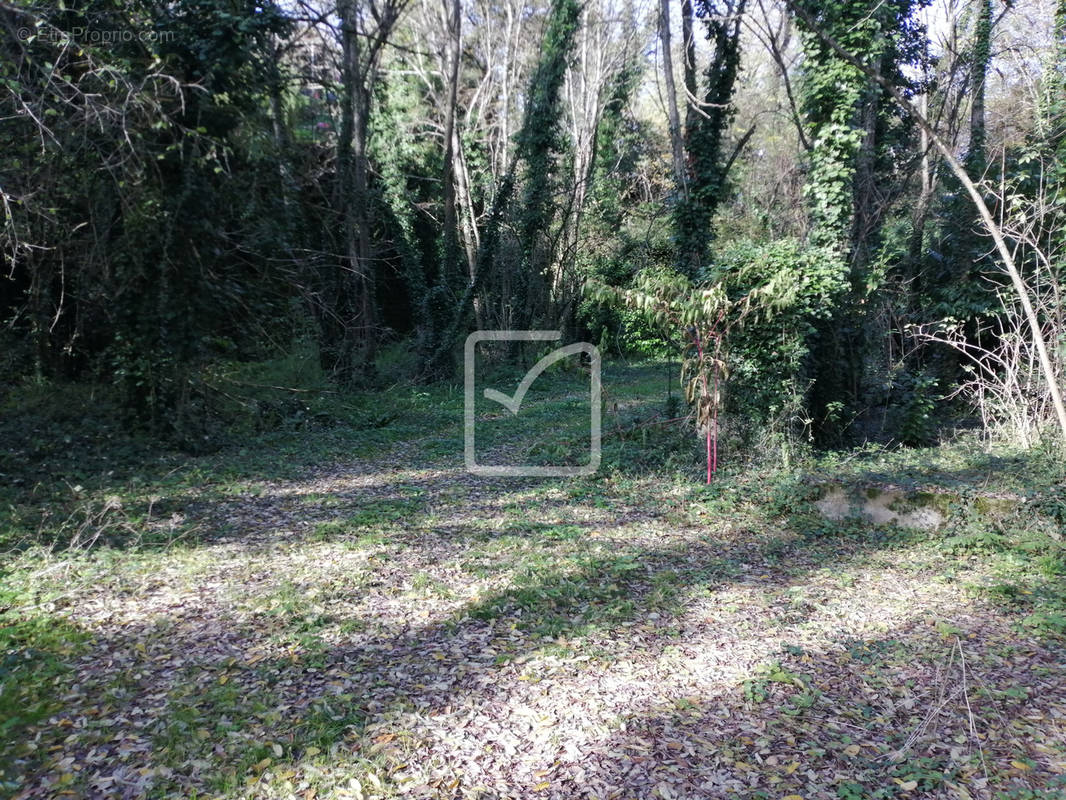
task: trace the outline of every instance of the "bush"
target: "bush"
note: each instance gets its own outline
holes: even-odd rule
[[[706,281],[723,283],[731,299],[751,298],[753,311],[730,331],[728,358],[731,368],[725,394],[726,410],[753,423],[754,429],[770,430],[774,440],[798,438],[810,422],[805,399],[811,382],[810,355],[818,336],[818,323],[828,319],[846,290],[846,267],[837,254],[827,248],[810,246],[792,238],[763,243],[739,241],[725,249],[705,276]]]

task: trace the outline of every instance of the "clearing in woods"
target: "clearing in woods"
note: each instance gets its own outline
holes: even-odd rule
[[[708,488],[699,483],[698,440],[655,422],[667,367],[607,366],[604,467],[590,479],[476,478],[462,469],[462,390],[405,391],[397,412],[356,429],[312,426],[193,460],[165,456],[77,486],[59,479],[5,490],[8,555],[2,576],[3,660],[0,664],[0,794],[19,797],[580,798],[697,798],[1058,797],[1066,759],[1066,676],[1062,668],[1061,561],[1014,546],[1010,526],[956,511],[947,529],[931,533],[820,517],[799,471],[737,466]],[[908,458],[959,484],[1009,473],[1012,462],[973,451],[936,466],[933,450]],[[561,401],[531,392],[522,409],[531,429],[560,417]],[[524,453],[552,457],[567,444],[535,441]],[[49,551],[24,540],[50,527],[59,541]],[[899,481],[909,467],[874,454],[888,476]],[[580,390],[581,377],[559,373],[547,387]]]

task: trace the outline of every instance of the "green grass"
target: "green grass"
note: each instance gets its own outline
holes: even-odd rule
[[[29,728],[62,710],[62,691],[74,667],[73,661],[88,637],[85,632],[46,613],[17,613],[14,620],[8,612],[0,617],[0,789],[13,788],[14,768],[13,759],[32,755],[33,746],[24,735]],[[0,591],[0,607],[12,602],[17,602],[18,598]]]
[[[308,378],[311,397],[289,404],[293,393],[252,387],[241,399],[262,409],[251,421],[237,405],[227,411],[236,420],[216,451],[190,456],[123,427],[108,399],[77,387],[24,387],[6,399],[0,473],[19,479],[0,483],[0,739],[0,790],[17,790],[17,772],[46,773],[68,733],[48,727],[77,683],[113,713],[155,695],[165,709],[146,733],[155,763],[170,771],[155,776],[149,792],[159,797],[202,792],[239,798],[261,784],[279,792],[331,791],[355,778],[387,797],[400,762],[418,759],[414,735],[372,728],[384,713],[421,713],[417,694],[434,681],[433,662],[484,679],[509,666],[526,680],[541,680],[558,660],[576,671],[623,663],[650,639],[659,658],[684,659],[686,616],[705,608],[711,625],[798,638],[741,680],[727,699],[769,714],[765,738],[792,753],[809,737],[809,762],[836,757],[824,737],[834,730],[834,747],[852,752],[833,725],[862,729],[883,713],[876,704],[836,694],[844,676],[900,703],[919,689],[899,677],[924,654],[905,634],[841,636],[819,649],[800,637],[825,637],[814,624],[839,595],[858,594],[878,571],[940,587],[964,587],[977,609],[1004,615],[1022,640],[1066,643],[1066,554],[1058,537],[1066,520],[1061,466],[1044,453],[985,452],[967,442],[920,450],[865,450],[805,457],[786,470],[767,453],[723,452],[724,465],[713,485],[702,485],[702,444],[692,431],[666,421],[665,365],[606,366],[604,462],[598,474],[580,479],[439,485],[419,472],[462,468],[462,397],[458,386],[394,386],[386,395],[338,394]],[[562,370],[549,372],[516,419],[501,416],[482,431],[485,450],[540,463],[577,463],[586,444],[580,396],[588,376]],[[934,534],[819,516],[817,482],[831,478],[853,487],[876,483],[953,492],[946,528]],[[266,657],[240,653],[176,665],[160,685],[146,686],[138,675],[179,640],[216,561],[231,543],[246,549],[229,562],[231,585],[216,598],[229,634],[260,645]],[[882,770],[885,752],[905,740],[907,716],[881,751],[855,756],[854,771],[832,789],[841,797],[901,797],[901,783],[935,794],[959,779],[960,762],[924,753]],[[171,606],[123,631],[81,629],[66,594],[93,586],[120,605],[150,599],[164,586],[176,593]],[[345,681],[406,648],[419,657],[376,686],[382,700],[353,693]],[[79,676],[77,659],[94,647],[110,647],[132,660],[119,677]],[[323,471],[340,482],[369,463],[375,483],[284,494],[283,485]],[[278,385],[299,376],[300,363],[282,363],[263,373],[235,366],[213,381]],[[1030,700],[1029,686],[988,685],[988,698],[1002,703]],[[970,632],[953,622],[929,617],[930,634],[947,643]],[[77,732],[86,748],[108,739],[110,730],[91,720]],[[472,667],[464,638],[472,630],[485,635],[486,656]],[[681,698],[663,717],[699,717],[701,703]],[[990,505],[989,490],[1026,496],[1025,504]],[[996,788],[1002,797],[1028,796],[1005,778]],[[507,386],[517,371],[489,373],[492,385]],[[1006,643],[993,643],[984,655],[1010,658]],[[776,797],[791,794],[789,773],[783,773]],[[402,608],[382,623],[376,605]],[[41,752],[27,749],[31,731],[45,743]],[[75,774],[62,785],[88,793]]]
[[[313,703],[304,716],[294,725],[280,729],[282,697],[270,682],[271,670],[262,669],[267,680],[243,682],[239,673],[223,684],[225,673],[209,686],[187,684],[172,690],[168,697],[168,716],[153,733],[152,744],[161,763],[170,767],[177,775],[154,786],[157,796],[167,796],[181,789],[177,778],[190,762],[208,763],[212,766],[206,786],[209,791],[223,795],[239,794],[252,781],[293,773],[290,765],[299,761],[314,761],[329,758],[330,749],[336,752],[338,742],[359,733],[365,722],[363,714],[349,709],[355,698],[339,695]]]

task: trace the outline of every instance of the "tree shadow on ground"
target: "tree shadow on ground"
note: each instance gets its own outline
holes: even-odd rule
[[[898,797],[1049,798],[1066,796],[1066,737],[1058,721],[1066,707],[1066,674],[1061,667],[1062,649],[1012,634],[1006,627],[971,619],[974,625],[944,633],[919,617],[871,639],[836,638],[808,648],[787,647],[738,685],[725,685],[627,715],[612,734],[585,749],[578,759],[548,771],[553,797],[728,797],[885,798]]]
[[[145,436],[136,436],[113,414],[86,414],[93,402],[79,395],[75,408],[56,403],[57,411],[33,415],[26,411],[8,427],[19,435],[0,451],[0,471],[5,483],[0,489],[0,546],[7,550],[36,546],[61,547],[83,542],[75,533],[97,517],[98,540],[113,548],[165,548],[177,541],[185,543],[216,539],[227,530],[186,525],[183,519],[211,517],[211,508],[249,501],[253,492],[271,493],[274,486],[313,483],[341,475],[346,470],[377,472],[384,462],[417,470],[450,472],[461,469],[463,454],[462,395],[449,388],[429,393],[401,386],[396,396],[353,396],[352,402],[360,408],[357,418],[330,428],[279,431],[246,436],[215,454],[200,457],[183,454]],[[558,398],[547,391],[530,395],[520,432],[553,431],[559,428]],[[655,366],[607,366],[605,374],[617,384],[619,397],[642,391],[638,381]],[[588,384],[586,375],[549,375],[547,390],[568,390]],[[109,499],[120,498],[121,509]],[[508,447],[523,443],[507,440]]]
[[[755,478],[672,494],[657,481],[589,480],[572,483],[473,479],[456,469],[372,470],[267,486],[259,497],[214,497],[189,513],[229,520],[248,556],[270,554],[281,543],[357,541],[377,528],[383,544],[366,547],[367,559],[384,560],[390,548],[420,553],[419,567],[455,561],[476,546],[509,539],[567,547],[552,561],[515,558],[476,595],[423,609],[358,582],[337,581],[338,592],[371,594],[373,603],[398,605],[391,617],[327,592],[324,612],[305,613],[303,595],[329,588],[313,576],[292,586],[294,607],[238,609],[216,585],[171,601],[148,596],[143,617],[103,621],[74,672],[54,679],[65,709],[47,725],[24,726],[31,749],[17,752],[28,797],[49,796],[71,784],[94,796],[131,797],[201,790],[258,793],[287,774],[317,769],[324,787],[357,767],[396,787],[408,776],[431,796],[454,796],[484,784],[483,796],[528,796],[542,782],[549,797],[597,796],[585,784],[627,796],[667,796],[676,782],[676,796],[723,796],[727,790],[820,796],[796,782],[751,784],[773,773],[770,752],[727,765],[719,751],[746,753],[760,740],[744,727],[770,702],[788,719],[830,719],[827,705],[874,709],[844,718],[832,735],[868,749],[852,730],[895,748],[895,716],[879,722],[879,696],[896,702],[900,686],[909,686],[919,708],[930,673],[888,658],[898,649],[863,640],[886,657],[866,664],[884,673],[874,684],[828,656],[848,651],[829,613],[837,575],[869,566],[884,568],[912,535],[855,521],[828,524],[811,511],[809,489],[796,477],[771,486]],[[927,640],[914,620],[932,609],[903,606],[883,620],[909,661],[939,658],[946,640]],[[855,769],[857,756],[838,754],[815,737],[789,778],[817,761],[810,787]],[[1025,745],[1014,777],[1047,786],[1057,757]],[[885,775],[937,797],[927,780],[865,768],[852,797],[875,796]],[[516,708],[554,716],[559,729],[584,739],[544,744],[538,721],[516,723]],[[1001,631],[1003,647],[1028,647],[1033,656],[1019,663],[1050,670],[1056,650]],[[468,727],[456,747],[466,778],[447,777],[446,743]],[[1058,677],[1024,683],[1052,704],[1063,695]],[[663,699],[657,687],[680,670],[689,693]],[[584,708],[577,691],[592,674],[600,708]],[[804,673],[797,655],[780,649],[788,638],[816,663]],[[538,743],[538,765],[522,762],[523,735]],[[624,703],[597,687],[602,678],[624,686]],[[708,789],[686,775],[698,776],[726,774],[720,788]],[[663,704],[684,705],[684,726]],[[1016,713],[1002,696],[996,713]],[[823,572],[830,585],[807,590]],[[981,628],[959,629],[963,643]],[[504,559],[489,548],[482,560]]]
[[[576,696],[564,694],[556,701],[535,687],[580,684],[600,672],[626,684],[626,702],[588,714],[603,742],[620,735],[619,753],[635,727],[666,724],[651,711],[659,682],[687,658],[691,661],[682,684],[707,688],[699,670],[711,669],[734,702],[752,695],[736,686],[778,650],[783,636],[821,637],[803,627],[819,613],[816,602],[795,602],[789,591],[821,572],[838,573],[897,543],[889,536],[803,538],[786,530],[764,537],[675,532],[674,540],[628,539],[608,526],[601,539],[542,569],[513,572],[502,587],[450,605],[446,613],[379,624],[371,608],[329,619],[329,596],[323,621],[296,609],[257,608],[237,614],[226,595],[204,593],[150,606],[151,617],[104,624],[69,679],[56,685],[66,707],[54,726],[32,726],[26,738],[35,748],[19,755],[29,798],[57,791],[68,773],[95,795],[121,797],[207,789],[233,791],[313,767],[326,785],[339,774],[328,769],[357,765],[398,786],[405,776],[425,781],[424,793],[450,796],[440,759],[447,730],[467,723],[482,735],[464,739],[463,768],[483,783],[517,756],[514,707],[550,710],[561,701],[560,718],[576,731],[584,713]],[[645,797],[650,778],[625,760],[601,768],[601,783]],[[457,525],[438,534],[453,555],[485,533]],[[486,785],[487,796],[525,796],[528,791]],[[520,534],[535,540],[545,529],[525,522]],[[722,653],[690,653],[693,640]],[[897,611],[902,625],[922,609]],[[58,744],[67,763],[46,753]],[[729,713],[740,731],[741,705]],[[575,782],[561,796],[578,796]],[[769,611],[765,620],[753,623],[752,615]],[[316,590],[312,579],[296,593]],[[566,757],[580,766],[582,753]],[[554,775],[550,761],[539,768]]]

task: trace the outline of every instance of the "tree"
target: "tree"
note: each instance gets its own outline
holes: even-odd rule
[[[545,317],[550,288],[546,281],[552,258],[551,243],[546,237],[554,213],[553,202],[558,161],[563,146],[561,94],[580,21],[581,8],[575,0],[554,0],[542,44],[542,56],[532,80],[522,128],[518,134],[517,151],[524,164],[521,203],[517,224],[517,236],[521,257],[512,292],[510,314],[516,328],[529,328],[538,316]]]
[[[320,350],[324,368],[335,373],[341,382],[350,383],[355,376],[357,351],[361,351],[363,369],[372,369],[377,340],[377,299],[375,295],[375,269],[369,204],[368,132],[374,88],[382,52],[408,0],[384,0],[380,6],[376,0],[340,0],[335,8],[339,22],[336,34],[340,47],[340,126],[337,142],[337,176],[334,202],[343,230],[344,254],[329,286],[320,319]]]
[[[119,384],[128,406],[163,431],[176,432],[189,408],[202,397],[194,376],[196,366],[224,354],[255,352],[271,320],[283,319],[290,286],[284,265],[255,257],[286,245],[256,226],[250,185],[277,176],[243,134],[265,122],[259,102],[266,92],[271,43],[287,34],[287,21],[275,5],[186,0],[161,7],[136,3],[119,12],[104,4],[33,9],[2,5],[0,15],[10,35],[3,38],[0,141],[10,159],[3,177],[7,266],[1,303],[8,330],[32,340],[34,370],[41,378],[102,376]],[[75,42],[77,31],[107,25],[124,34],[112,42]]]
[[[1066,442],[1066,411],[1056,373],[1050,358],[1041,324],[1032,303],[1028,290],[1008,245],[1002,229],[997,223],[982,194],[959,159],[937,133],[929,121],[896,86],[864,64],[830,33],[822,29],[811,15],[794,0],[789,0],[790,7],[803,18],[811,31],[837,55],[878,82],[891,96],[925,131],[955,176],[966,190],[976,207],[983,226],[993,241],[998,255],[1014,289],[1015,295],[1021,306],[1059,427],[1063,441]]]
[[[995,314],[998,306],[996,299],[980,285],[978,277],[984,267],[988,266],[987,249],[973,233],[981,226],[965,189],[949,174],[943,182],[946,196],[940,207],[940,222],[935,241],[938,259],[928,265],[930,294],[936,297],[945,313],[970,320],[971,330],[983,326],[988,317]],[[961,76],[961,94],[970,100],[968,120],[956,124],[968,134],[962,161],[968,173],[979,181],[985,176],[987,165],[986,108],[986,83],[992,55],[992,44],[995,22],[992,0],[974,0],[969,9],[968,41],[958,59]]]
[[[673,74],[668,0],[661,0],[659,24],[675,180],[673,219],[677,241],[678,269],[690,278],[695,278],[705,265],[708,246],[712,237],[711,224],[715,211],[725,195],[727,173],[751,132],[742,137],[730,156],[725,156],[725,138],[733,115],[732,98],[740,63],[740,35],[746,0],[699,0],[695,14],[703,23],[712,51],[705,69],[702,97],[697,97],[697,73],[691,0],[684,0],[682,8],[683,38],[683,68],[686,103],[685,131],[682,137]]]
[[[820,324],[820,337],[813,354],[811,405],[822,442],[842,442],[851,420],[860,415],[870,345],[878,338],[870,331],[868,294],[876,281],[869,268],[880,243],[881,229],[893,202],[899,197],[916,160],[903,155],[911,150],[911,121],[898,113],[882,83],[905,95],[916,89],[903,73],[904,65],[922,65],[924,38],[912,19],[915,6],[908,0],[875,4],[862,0],[843,0],[831,3],[791,2],[802,34],[804,55],[799,104],[810,144],[805,192],[808,201],[811,243],[835,253],[839,271],[852,287],[832,316]],[[862,55],[861,65],[839,55],[822,37],[822,32]]]
[[[658,27],[661,46],[660,54],[662,60],[668,118],[668,127],[675,184],[676,202],[687,195],[687,170],[685,165],[684,142],[682,133],[675,81],[675,72],[673,64],[672,41],[669,0],[660,0],[659,5]]]

